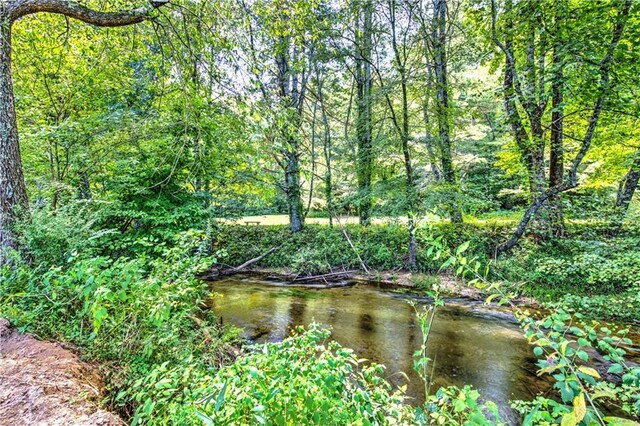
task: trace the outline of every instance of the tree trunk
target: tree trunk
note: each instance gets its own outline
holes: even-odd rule
[[[279,96],[283,104],[290,114],[293,124],[287,122],[281,132],[286,145],[281,154],[284,160],[279,162],[284,169],[284,190],[287,200],[291,232],[298,232],[302,230],[304,225],[304,216],[300,182],[300,146],[297,132],[301,124],[301,109],[303,97],[300,89],[297,71],[289,67],[290,43],[289,38],[281,37],[279,41],[280,45],[280,50],[276,57]]]
[[[367,0],[363,5],[358,17],[357,51],[356,56],[358,62],[356,74],[357,84],[357,123],[356,127],[357,151],[357,157],[358,203],[359,224],[366,226],[370,225],[372,205],[371,187],[373,164],[372,118],[371,92],[372,88],[371,62],[372,44],[372,20],[373,6],[371,0]],[[362,27],[360,27],[360,13],[362,14]]]
[[[621,181],[617,192],[617,196],[614,208],[614,213],[611,226],[616,234],[622,226],[622,224],[640,180],[640,151],[635,153],[636,157],[630,169]]]
[[[26,187],[23,175],[13,91],[11,69],[11,27],[12,23],[4,4],[0,4],[0,266],[7,262],[5,251],[10,248],[17,248],[16,236],[12,228],[20,210],[26,210],[28,206]]]
[[[439,140],[439,150],[443,179],[450,187],[452,193],[449,208],[450,219],[454,223],[462,223],[462,216],[459,203],[456,177],[452,159],[452,153],[450,135],[450,122],[449,89],[447,71],[446,39],[447,35],[446,23],[446,15],[447,11],[446,0],[436,0],[434,4],[434,51],[437,100],[436,105]]]
[[[563,103],[563,73],[562,64],[558,50],[561,43],[558,39],[554,47],[553,55],[554,73],[552,83],[552,104],[550,150],[549,188],[561,185],[564,174],[563,118],[564,114]],[[556,196],[550,197],[549,202],[549,223],[552,235],[559,237],[564,236],[564,217],[561,193]]]
[[[434,139],[431,132],[431,126],[429,114],[430,105],[430,101],[432,94],[433,72],[433,67],[428,57],[428,41],[425,36],[424,45],[425,58],[427,62],[426,66],[427,72],[425,90],[425,100],[423,106],[423,118],[425,129],[425,142],[431,170],[433,177],[436,182],[440,180],[441,176],[436,156],[434,150]]]
[[[329,123],[323,96],[323,86],[322,81],[318,76],[318,97],[321,109],[321,113],[324,129],[323,146],[323,150],[326,168],[324,177],[325,189],[325,194],[327,205],[327,209],[329,212],[329,225],[333,227],[333,216],[334,212],[333,201],[332,173],[331,158],[332,145],[330,124]]]
[[[308,193],[307,205],[304,212],[305,219],[308,215],[312,206],[314,191],[316,172],[316,133],[317,111],[318,102],[317,99],[314,103],[312,116],[311,129],[311,172],[309,194]]]
[[[290,224],[290,228],[292,232],[300,232],[303,228],[304,222],[303,207],[300,184],[300,178],[299,161],[296,148],[295,152],[288,152],[286,162],[285,179],[286,193],[288,204]],[[289,145],[297,147],[297,141],[291,141]]]

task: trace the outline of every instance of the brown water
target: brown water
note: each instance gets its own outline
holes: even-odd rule
[[[214,292],[220,294],[212,300],[213,310],[226,323],[242,327],[246,337],[258,342],[278,342],[288,335],[292,327],[316,322],[332,326],[334,338],[342,345],[353,349],[358,356],[385,365],[387,378],[396,385],[407,384],[407,393],[419,403],[424,399],[423,385],[413,368],[412,354],[419,348],[421,336],[413,308],[407,303],[410,298],[426,304],[426,298],[417,295],[403,294],[364,284],[334,289],[311,289],[276,286],[251,280],[235,280],[212,282]],[[435,363],[432,390],[444,385],[471,385],[480,391],[484,399],[495,401],[512,424],[516,422],[508,408],[508,401],[514,399],[532,399],[538,392],[548,389],[548,384],[535,375],[536,368],[532,350],[523,337],[511,314],[488,308],[479,303],[460,300],[451,300],[438,310],[430,338],[428,355]]]

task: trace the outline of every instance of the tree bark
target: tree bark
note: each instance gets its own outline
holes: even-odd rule
[[[323,81],[318,74],[317,80],[318,82],[318,100],[320,105],[322,122],[323,122],[324,131],[323,144],[323,151],[325,163],[325,173],[324,177],[325,189],[325,196],[327,204],[327,209],[329,213],[329,225],[333,227],[333,216],[334,212],[333,201],[333,192],[332,173],[331,156],[332,148],[331,131],[325,104],[324,102],[323,85]]]
[[[556,41],[554,45],[553,56],[553,64],[554,70],[552,84],[552,106],[551,125],[550,150],[549,189],[561,185],[564,174],[563,117],[564,117],[563,84],[564,77],[563,66],[559,50],[562,45],[559,33],[560,29],[556,27]],[[549,199],[549,220],[552,234],[557,237],[563,236],[565,231],[562,198],[561,194],[559,194]]]
[[[373,205],[371,191],[373,164],[372,117],[372,99],[371,95],[372,85],[371,63],[372,45],[372,25],[373,5],[371,0],[366,0],[358,14],[358,29],[356,47],[357,111],[356,137],[357,141],[357,157],[358,205],[359,223],[367,227],[371,221],[371,212]]]
[[[616,234],[622,226],[624,219],[640,180],[640,151],[635,153],[635,159],[631,167],[621,181],[618,188],[613,217],[611,225]]]
[[[447,39],[447,7],[446,0],[434,0],[434,38],[433,42],[434,50],[436,85],[436,114],[438,123],[439,149],[443,179],[451,189],[452,195],[449,204],[450,218],[453,223],[462,223],[462,215],[459,204],[457,182],[452,157],[452,151],[450,133],[451,112],[449,102],[449,87],[448,80],[446,43]]]
[[[6,262],[6,249],[17,248],[16,236],[13,227],[19,213],[27,209],[28,201],[21,160],[20,150],[11,72],[11,33],[12,19],[5,4],[0,4],[0,266]]]
[[[401,117],[399,117],[389,95],[385,94],[394,127],[400,139],[404,162],[406,178],[406,211],[408,222],[408,250],[409,254],[408,265],[409,269],[417,269],[417,258],[416,221],[417,193],[409,143],[410,139],[409,105],[408,94],[408,78],[406,66],[407,60],[407,46],[398,44],[396,12],[397,4],[395,0],[389,0],[388,5],[389,11],[392,49],[394,54],[394,65],[399,77],[401,92]]]
[[[300,144],[297,132],[300,126],[301,110],[303,98],[302,90],[299,86],[300,82],[296,70],[290,69],[289,64],[290,47],[288,38],[282,37],[280,41],[279,52],[276,57],[279,96],[288,113],[292,115],[292,123],[286,123],[282,136],[285,142],[285,146],[282,151],[284,163],[284,190],[287,200],[291,232],[300,232],[304,226],[304,217],[302,195],[300,180]]]

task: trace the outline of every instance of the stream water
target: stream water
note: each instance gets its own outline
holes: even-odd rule
[[[333,337],[341,344],[354,350],[358,356],[386,365],[386,377],[395,385],[407,384],[407,393],[419,403],[424,399],[423,385],[413,368],[413,352],[420,347],[421,336],[413,308],[407,303],[410,298],[426,304],[426,299],[418,295],[395,292],[368,284],[329,289],[295,288],[236,278],[212,283],[213,291],[219,295],[212,298],[212,307],[223,322],[243,328],[246,337],[258,342],[275,342],[287,337],[292,327],[316,322],[332,326]],[[515,399],[533,399],[538,392],[548,389],[549,384],[535,375],[536,368],[532,350],[523,337],[512,315],[507,312],[490,309],[480,303],[463,300],[448,300],[445,306],[438,310],[430,338],[428,355],[435,363],[432,390],[444,385],[471,385],[480,391],[483,398],[496,402],[510,423],[516,422],[508,407],[508,401]]]

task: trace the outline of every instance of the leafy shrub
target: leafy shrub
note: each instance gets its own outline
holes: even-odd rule
[[[199,308],[211,294],[207,284],[193,277],[216,259],[197,255],[204,234],[189,232],[182,235],[175,246],[164,250],[162,257],[155,258],[113,259],[105,257],[73,258],[66,264],[45,269],[33,270],[28,264],[0,270],[0,312],[25,329],[53,339],[71,342],[83,349],[83,353],[90,358],[113,366],[107,378],[112,398],[110,402],[126,417],[144,418],[149,406],[145,405],[148,398],[156,399],[157,395],[148,394],[146,399],[138,398],[138,388],[144,384],[153,384],[156,393],[163,385],[155,380],[161,379],[155,371],[157,366],[182,369],[191,368],[197,376],[219,366],[228,359],[229,342],[233,341],[234,335],[219,327],[211,310]],[[176,399],[182,401],[183,393],[163,388],[162,395],[165,401]],[[148,412],[148,419],[171,414],[157,408]]]
[[[360,267],[359,260],[339,227],[330,227],[322,225],[308,225],[301,232],[291,233],[286,226],[270,226],[250,227],[239,225],[218,225],[212,229],[211,238],[213,251],[223,247],[228,254],[227,262],[231,264],[240,264],[265,252],[272,247],[280,247],[277,251],[262,259],[259,265],[265,267],[291,267],[295,262],[297,272],[309,272],[300,270],[303,256],[307,256],[315,269],[319,261],[321,266],[342,267],[349,269],[356,269]],[[393,224],[365,226],[352,225],[344,227],[357,252],[371,269],[388,270],[403,268],[408,257],[408,234],[405,226]],[[482,228],[472,225],[461,226],[444,223],[427,227],[419,228],[417,235],[419,245],[418,258],[421,269],[425,271],[437,271],[440,265],[426,253],[426,244],[419,244],[434,232],[445,236],[445,243],[453,247],[469,240],[472,249],[486,257],[490,255],[492,246],[500,240],[506,228],[502,226],[497,226]]]
[[[378,365],[363,365],[353,352],[328,339],[330,332],[313,324],[307,332],[298,331],[298,335],[285,339],[282,343],[261,345],[258,350],[238,359],[235,363],[219,372],[212,383],[213,392],[205,401],[202,416],[208,424],[315,424],[319,425],[340,424],[386,424],[391,419],[399,421],[408,415],[401,396],[392,392],[390,384],[382,378],[383,367]]]
[[[28,254],[36,264],[42,267],[58,264],[64,264],[72,255],[80,253],[87,257],[97,254],[100,246],[106,235],[113,231],[107,230],[99,230],[98,224],[101,218],[96,205],[89,202],[80,201],[67,204],[55,213],[43,208],[36,208],[31,213],[31,220],[18,224],[18,233],[21,238],[21,246],[27,248]]]
[[[499,265],[501,272],[513,280],[523,280],[552,289],[557,293],[576,292],[590,294],[619,293],[640,285],[640,240],[634,236],[593,240],[570,239],[542,245],[522,247],[515,257],[502,261]]]
[[[305,248],[296,253],[292,258],[292,262],[290,266],[292,271],[300,273],[307,273],[313,275],[317,275],[329,272],[331,267],[324,257],[321,252],[311,249]]]

